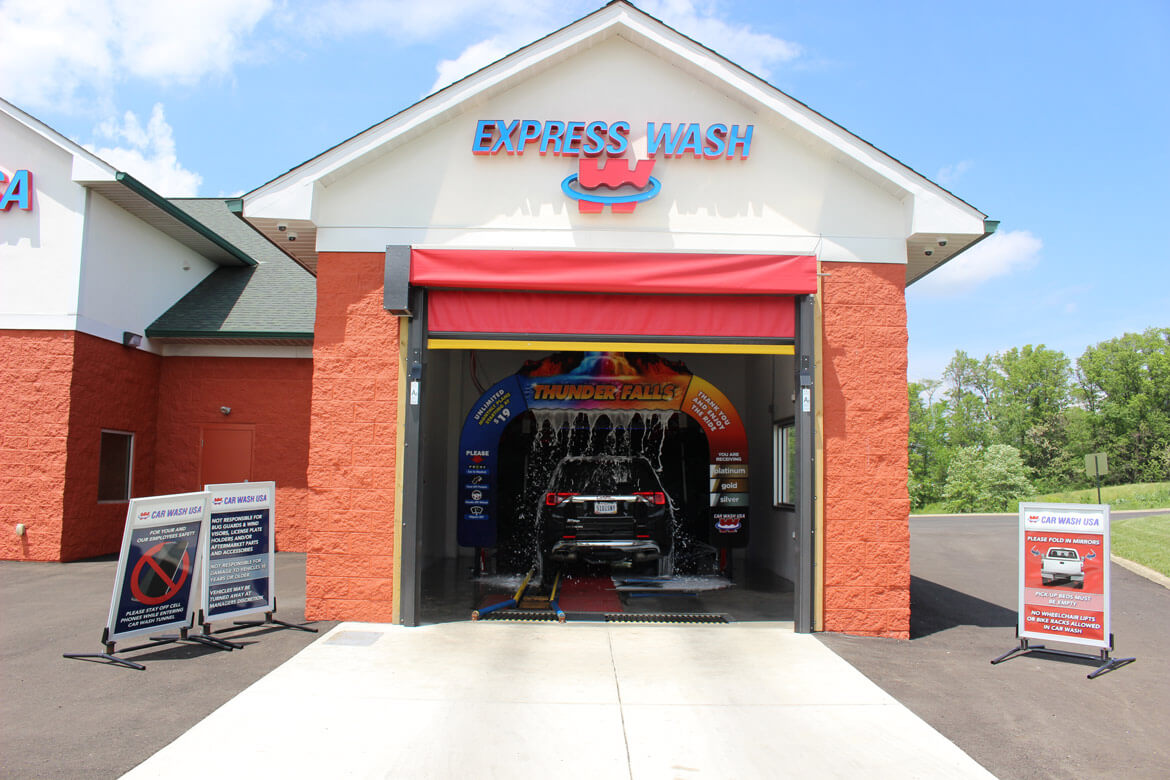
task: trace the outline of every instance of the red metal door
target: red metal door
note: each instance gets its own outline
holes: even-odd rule
[[[205,485],[248,481],[252,479],[252,465],[254,426],[217,424],[201,426],[200,488]]]

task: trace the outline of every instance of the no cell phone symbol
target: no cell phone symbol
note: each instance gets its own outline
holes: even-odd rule
[[[146,551],[133,569],[130,585],[133,597],[144,605],[152,606],[166,602],[178,593],[190,575],[191,565],[187,540],[177,540],[160,542]]]

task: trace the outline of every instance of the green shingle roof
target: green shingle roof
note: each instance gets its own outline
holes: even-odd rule
[[[234,213],[224,199],[176,199],[170,202],[256,261],[254,267],[223,267],[214,271],[146,329],[148,338],[193,339],[270,339],[307,341],[313,338],[316,295],[316,278]]]

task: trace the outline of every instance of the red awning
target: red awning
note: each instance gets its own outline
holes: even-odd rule
[[[790,296],[607,295],[591,293],[545,293],[439,289],[428,294],[428,327],[432,334],[487,334],[645,336],[710,338],[794,339],[794,299]]]
[[[672,253],[631,253],[550,251],[412,249],[410,280],[413,285],[435,288],[499,290],[712,295],[787,295],[816,293],[816,257],[805,255],[771,255]]]

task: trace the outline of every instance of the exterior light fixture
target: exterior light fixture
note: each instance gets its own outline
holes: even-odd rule
[[[143,336],[129,331],[124,331],[122,337],[122,344],[126,347],[136,348],[140,346],[142,342]]]
[[[939,238],[938,241],[938,246],[941,247],[945,247],[949,241],[945,238]]]
[[[220,412],[225,416],[229,416],[232,410],[231,407],[225,406],[220,406]]]
[[[929,257],[933,255],[933,250],[931,249],[925,249],[924,254]]]

